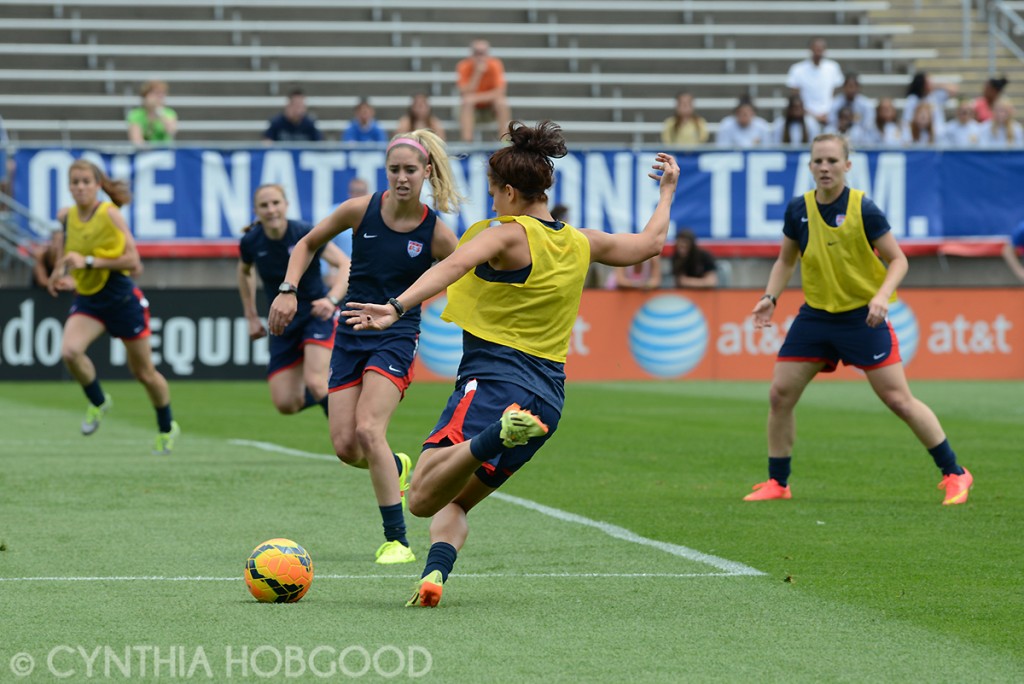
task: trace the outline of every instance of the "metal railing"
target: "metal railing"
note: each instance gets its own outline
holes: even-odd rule
[[[33,265],[32,248],[34,244],[47,239],[51,231],[60,227],[57,222],[41,218],[32,214],[26,207],[4,193],[0,191],[0,263],[6,268],[16,261],[29,266]]]
[[[1024,64],[1024,17],[1020,16],[1024,9],[1024,2],[1008,2],[1004,0],[994,0],[987,6],[988,30],[988,56],[990,73],[996,73],[996,51],[997,45],[1002,45]]]

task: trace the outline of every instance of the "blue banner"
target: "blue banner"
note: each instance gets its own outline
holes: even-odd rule
[[[67,186],[67,168],[80,155],[98,163],[112,177],[130,179],[135,198],[123,211],[138,241],[222,241],[236,238],[253,217],[251,198],[255,187],[265,183],[281,183],[290,199],[290,217],[316,223],[347,197],[348,182],[357,175],[367,180],[371,190],[386,188],[383,149],[290,149],[261,147],[249,149],[178,148],[119,153],[57,148],[25,148],[17,151],[14,196],[36,216],[49,217],[72,202]],[[854,153],[848,179],[850,186],[863,189],[886,213],[897,236],[933,238],[1006,234],[1024,218],[1018,187],[1024,176],[1024,154],[1017,152],[981,152],[880,150]],[[687,226],[704,238],[776,240],[780,235],[787,201],[813,187],[808,152],[760,150],[756,151],[700,151],[680,154],[682,178],[671,215],[676,227]],[[602,150],[573,153],[555,162],[556,180],[549,201],[568,205],[570,224],[613,232],[630,232],[642,229],[658,199],[657,184],[647,177],[655,151]],[[486,179],[487,152],[475,152],[453,160],[456,179],[468,201],[458,216],[444,216],[458,234],[475,221],[492,214]]]

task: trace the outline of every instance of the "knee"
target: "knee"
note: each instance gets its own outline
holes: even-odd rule
[[[372,453],[376,444],[383,439],[383,431],[376,425],[371,425],[357,424],[355,432],[355,440],[358,447],[365,453]]]
[[[913,397],[903,392],[889,392],[879,395],[882,401],[895,415],[904,420],[908,419],[912,413],[914,402]]]
[[[67,366],[71,366],[80,360],[84,355],[84,350],[74,347],[62,347],[61,354],[62,362]]]
[[[292,415],[298,413],[302,407],[300,403],[294,400],[294,398],[289,398],[287,399],[277,399],[274,403],[278,412],[284,415]]]
[[[337,457],[344,463],[351,465],[358,463],[362,460],[362,455],[354,440],[343,436],[332,436],[332,443]]]
[[[159,375],[154,366],[150,364],[151,365],[130,369],[133,375],[137,381],[146,386],[150,386],[157,382]]]
[[[434,515],[440,510],[441,506],[436,505],[436,502],[430,501],[429,497],[421,495],[420,490],[412,486],[406,493],[409,512],[416,517],[426,518]]]
[[[769,403],[772,411],[782,411],[792,409],[798,399],[798,394],[785,386],[772,383],[769,393]]]

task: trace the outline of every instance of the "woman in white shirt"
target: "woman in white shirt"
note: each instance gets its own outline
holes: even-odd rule
[[[991,120],[981,125],[979,136],[979,146],[994,149],[1017,149],[1024,148],[1024,127],[1018,122],[1013,119],[1014,109],[1011,101],[1006,98],[1000,98],[993,106]]]

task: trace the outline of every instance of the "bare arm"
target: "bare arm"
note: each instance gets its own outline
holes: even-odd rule
[[[891,232],[887,232],[873,243],[882,258],[887,264],[887,273],[879,290],[869,303],[869,310],[867,318],[868,325],[876,327],[884,322],[889,310],[889,301],[895,291],[906,275],[909,269],[909,262]]]
[[[123,233],[125,241],[125,249],[119,257],[94,257],[92,268],[114,270],[127,270],[135,274],[141,272],[142,266],[140,257],[134,239],[129,230],[122,214],[116,207],[110,207],[108,214],[113,224]],[[85,256],[76,252],[68,252],[62,256],[65,267],[71,270],[85,268]]]
[[[1014,274],[1020,281],[1024,282],[1024,268],[1017,254],[1013,243],[1008,241],[1004,246],[1002,251],[1002,255],[1007,265]]]
[[[128,137],[130,142],[135,145],[140,146],[145,144],[141,126],[132,122],[128,127]]]
[[[238,287],[245,317],[248,323],[250,340],[254,340],[265,337],[267,333],[258,314],[255,298],[256,290],[255,274],[251,265],[239,260],[237,272]]]
[[[659,181],[659,201],[652,215],[642,232],[633,234],[611,234],[595,230],[581,230],[591,244],[591,261],[613,266],[626,266],[640,263],[660,254],[663,248],[670,220],[670,211],[679,176],[679,168],[673,156],[663,153],[659,153],[652,168],[662,173],[651,172],[648,176]]]
[[[766,296],[759,299],[752,312],[754,319],[755,328],[771,326],[771,318],[776,308],[775,301],[782,293],[794,273],[799,256],[799,243],[795,240],[784,236],[780,253],[771,270],[765,292],[770,298]]]

